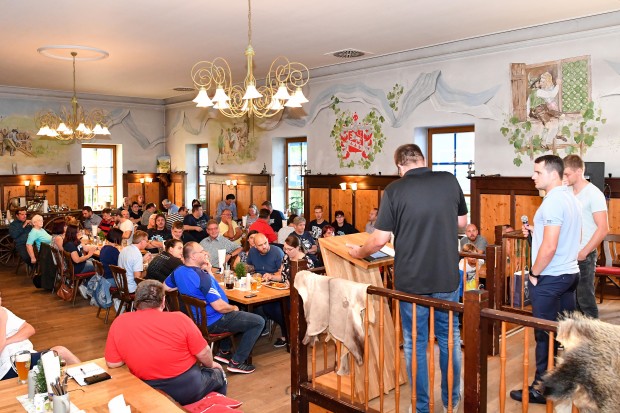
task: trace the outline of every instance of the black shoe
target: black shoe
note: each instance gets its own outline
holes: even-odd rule
[[[278,338],[273,345],[276,348],[280,348],[286,346],[287,343],[286,340],[282,340],[281,338]]]
[[[227,369],[229,372],[245,374],[249,374],[255,371],[255,367],[251,364],[244,363],[240,363],[238,364],[231,360],[229,364],[228,365]]]
[[[226,352],[219,350],[213,358],[217,361],[224,364],[229,364],[232,357],[232,352]]]
[[[531,386],[529,386],[529,403],[538,404],[546,404],[546,399],[541,393],[536,390]],[[511,399],[522,402],[522,390],[512,390],[510,394]]]

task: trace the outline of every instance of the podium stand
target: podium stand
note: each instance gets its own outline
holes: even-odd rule
[[[380,374],[383,374],[384,392],[387,393],[395,387],[396,380],[394,370],[395,366],[395,354],[396,341],[394,329],[392,318],[386,297],[369,296],[369,305],[374,305],[375,317],[375,323],[369,325],[369,395],[369,400],[378,397],[380,393],[379,384]],[[346,244],[362,245],[370,235],[366,233],[359,233],[350,235],[325,238],[319,239],[324,265],[328,276],[336,277],[380,287],[383,285],[379,268],[393,263],[393,258],[391,257],[370,262],[362,259],[356,259],[350,256]],[[364,368],[354,363],[355,367],[355,386],[354,397],[358,400],[363,400],[364,390]],[[384,362],[382,367],[379,363],[380,339],[379,325],[381,321],[384,327]],[[332,387],[336,381],[334,377],[322,377],[316,382]],[[399,382],[403,384],[406,380],[406,368],[403,360],[399,377]],[[384,319],[379,320],[380,300],[384,300]],[[342,382],[350,383],[350,377],[342,377]],[[400,351],[396,355],[400,358]]]

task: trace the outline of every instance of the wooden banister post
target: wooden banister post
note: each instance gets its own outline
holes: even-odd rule
[[[501,296],[496,287],[503,272],[501,268],[502,258],[502,248],[498,245],[488,245],[486,249],[486,285],[485,287],[488,292],[488,300],[490,308],[497,309],[498,295]],[[487,333],[489,337],[488,347],[489,355],[493,356],[499,354],[499,345],[500,323],[496,322],[490,322],[488,325]]]
[[[464,411],[470,413],[486,413],[487,395],[487,346],[489,339],[487,332],[488,321],[481,317],[481,310],[488,307],[488,292],[479,290],[471,290],[464,293],[464,326],[466,326],[467,330],[464,336],[465,354],[463,366],[464,370]]]
[[[294,282],[297,272],[308,268],[300,266],[298,261],[291,261],[290,288],[290,324],[289,334],[291,358],[291,413],[308,413],[309,407],[307,402],[304,403],[300,398],[300,384],[308,381],[308,362],[307,347],[302,342],[306,332],[307,327],[303,307],[303,303],[297,291],[294,287]]]

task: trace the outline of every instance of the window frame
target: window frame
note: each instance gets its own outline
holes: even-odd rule
[[[308,153],[307,144],[307,137],[297,137],[293,138],[285,138],[284,152],[284,156],[285,164],[284,162],[285,190],[285,200],[287,208],[288,209],[290,205],[289,202],[289,197],[290,191],[301,191],[302,200],[301,204],[302,206],[299,212],[303,215],[304,203],[305,180],[303,177],[303,171],[302,169],[301,188],[291,188],[289,185],[289,166],[297,166],[304,167],[304,163],[298,164],[289,165],[289,144],[298,143],[306,143],[306,157],[305,161],[307,166],[307,157]]]
[[[111,204],[113,209],[117,204],[117,187],[118,183],[117,172],[118,163],[117,152],[117,145],[93,144],[87,144],[85,143],[81,145],[80,151],[82,156],[82,149],[111,149],[113,162],[112,169],[113,182],[112,189],[113,198]],[[87,186],[84,182],[84,202],[86,202],[86,194],[87,188],[92,188],[92,186]],[[83,157],[82,158],[82,167],[85,168]],[[95,185],[95,188],[99,189],[99,185]],[[109,188],[109,186],[101,186],[104,188]],[[91,207],[95,207],[92,204]]]
[[[206,198],[208,193],[207,188],[208,184],[206,181],[206,175],[205,178],[205,185],[201,185],[200,184],[201,175],[200,154],[200,149],[206,148],[208,152],[209,144],[196,144],[196,171],[197,175],[196,180],[196,198],[200,200],[200,186],[204,186],[205,190],[205,202],[207,201]],[[207,163],[206,167],[208,167],[208,154],[207,152]]]

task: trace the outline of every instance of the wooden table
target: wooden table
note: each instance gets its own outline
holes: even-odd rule
[[[285,315],[289,314],[290,303],[287,299],[290,295],[290,289],[285,289],[283,290],[262,286],[256,291],[251,291],[235,289],[231,290],[225,289],[225,285],[221,285],[229,300],[246,306],[248,312],[253,312],[255,306],[259,306],[266,303],[280,300],[283,315],[286,323],[287,331],[290,331],[290,325],[289,318]],[[251,298],[244,297],[252,293],[256,294],[256,296]],[[287,351],[290,351],[289,342],[287,339]],[[251,355],[249,361],[251,364]],[[220,277],[216,276],[216,278],[221,279]]]
[[[182,408],[162,393],[154,389],[130,373],[126,366],[113,369],[107,368],[104,358],[99,358],[84,363],[93,362],[105,369],[113,377],[109,380],[91,385],[81,387],[73,380],[69,381],[70,400],[79,408],[87,412],[108,413],[107,403],[114,397],[123,394],[126,403],[130,405],[132,413],[161,412],[184,412]],[[27,385],[18,385],[15,378],[8,380],[0,381],[0,413],[25,411],[15,397],[27,394]]]

